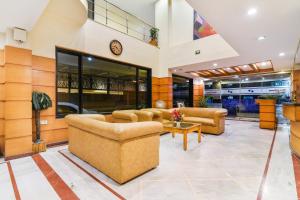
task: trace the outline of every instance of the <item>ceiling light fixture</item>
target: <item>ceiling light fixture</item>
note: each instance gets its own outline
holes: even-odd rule
[[[262,62],[261,65],[262,66],[266,66],[268,64],[266,62]]]
[[[216,67],[219,65],[216,63],[214,63],[213,66]]]
[[[260,36],[256,39],[259,41],[265,40],[266,38],[266,36]]]
[[[256,14],[257,13],[257,9],[255,8],[250,8],[247,13],[249,16],[252,16]]]
[[[279,55],[280,57],[284,57],[285,55],[285,53],[284,52],[280,52]]]
[[[92,61],[93,60],[92,57],[88,57],[88,59],[87,57],[88,61]]]
[[[226,68],[227,70],[231,70],[231,68]]]
[[[246,68],[249,66],[247,65],[242,66],[245,68]]]
[[[248,78],[244,79],[247,81],[250,79]]]

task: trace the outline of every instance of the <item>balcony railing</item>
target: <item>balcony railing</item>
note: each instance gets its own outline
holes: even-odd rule
[[[151,39],[150,34],[150,30],[154,27],[131,14],[110,3],[105,0],[88,0],[88,17],[94,21],[121,32],[138,39],[148,43]]]

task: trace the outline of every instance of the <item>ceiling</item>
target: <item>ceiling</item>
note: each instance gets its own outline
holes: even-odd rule
[[[238,66],[253,63],[261,62],[267,60],[271,60],[274,66],[275,71],[287,70],[291,68],[299,39],[300,39],[300,0],[294,0],[277,1],[271,0],[228,0],[224,1],[214,0],[187,0],[187,2],[203,16],[214,28],[237,52],[240,56],[187,66],[183,68],[182,72],[225,67]],[[258,12],[250,17],[247,13],[250,8],[255,8]],[[266,36],[265,40],[258,41],[258,36]],[[280,52],[284,52],[286,56],[280,57],[279,55]]]
[[[210,69],[195,71],[190,72],[191,75],[194,76],[211,79],[212,78],[228,76],[237,76],[253,74],[265,73],[274,71],[272,62],[270,61],[264,61],[266,62],[253,63],[245,65],[239,66],[234,66],[222,68],[212,69]]]
[[[16,27],[23,28],[21,29],[31,30],[38,19],[43,12],[43,11],[46,7],[49,1],[50,0],[8,0],[0,0],[0,6],[1,4],[0,11],[0,32],[5,32],[7,28]]]

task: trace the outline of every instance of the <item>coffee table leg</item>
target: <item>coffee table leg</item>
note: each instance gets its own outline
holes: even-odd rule
[[[187,131],[184,131],[183,138],[184,142],[183,140],[184,144],[183,143],[184,146],[183,147],[186,152],[187,148]]]
[[[201,141],[201,127],[199,127],[198,132],[198,143],[202,142]]]
[[[173,130],[172,132],[172,136],[174,139],[175,135],[175,132]]]

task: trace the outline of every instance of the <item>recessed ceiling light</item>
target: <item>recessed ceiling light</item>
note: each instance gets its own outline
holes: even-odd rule
[[[259,41],[265,40],[266,38],[266,36],[260,36],[256,39]]]
[[[174,69],[173,72],[176,72],[178,70]]]
[[[248,78],[244,79],[247,81],[250,79]]]
[[[249,66],[247,65],[242,66],[245,68],[246,68]]]
[[[279,54],[280,58],[281,57],[285,56],[285,54],[286,53],[282,52],[280,53]]]
[[[214,63],[213,66],[216,67],[219,65],[216,63]]]
[[[262,62],[261,64],[262,66],[266,66],[268,64],[266,62]]]
[[[255,15],[257,13],[257,9],[255,8],[250,8],[247,12],[248,15],[251,16]]]
[[[89,60],[87,61],[92,61],[94,59],[91,57],[86,58]]]

